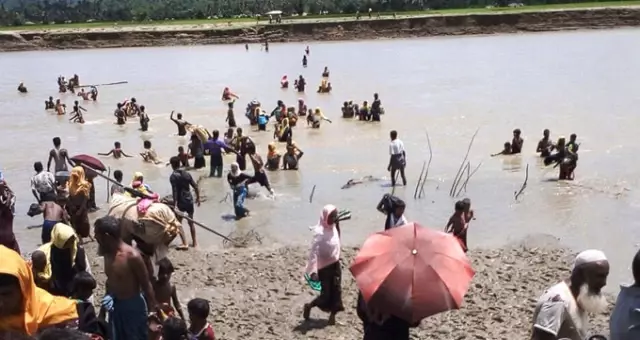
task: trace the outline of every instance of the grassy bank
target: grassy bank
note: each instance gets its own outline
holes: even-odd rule
[[[595,8],[634,7],[640,5],[640,0],[636,1],[612,1],[543,5],[519,7],[489,8],[468,8],[399,12],[395,13],[399,17],[415,17],[435,15],[493,14],[500,13],[518,13],[559,10],[573,10]],[[184,25],[188,26],[209,25],[247,24],[256,23],[256,18],[224,18],[220,19],[203,19],[159,21],[131,22],[99,22],[44,25],[6,26],[0,27],[0,31],[31,31],[65,29],[93,29],[118,27],[145,26]],[[283,22],[310,21],[316,22],[354,19],[354,14],[332,14],[328,15],[314,15],[283,18]],[[391,18],[395,14],[389,11],[388,13],[380,13],[380,18]],[[367,16],[363,15],[362,20],[368,20]],[[259,23],[267,23],[264,19]]]

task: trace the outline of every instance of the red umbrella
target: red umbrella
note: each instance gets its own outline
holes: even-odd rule
[[[93,169],[100,171],[104,171],[106,170],[106,166],[99,160],[92,156],[84,154],[80,154],[72,157],[69,159],[75,163],[85,164]]]
[[[412,323],[418,322],[424,318],[435,314],[460,307],[474,273],[470,263],[456,238],[449,234],[423,227],[416,223],[409,224],[372,235],[366,240],[350,268],[367,304],[374,307],[378,306],[385,311]]]

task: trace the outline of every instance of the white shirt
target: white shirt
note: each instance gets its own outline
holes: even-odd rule
[[[35,190],[40,193],[44,193],[53,192],[56,186],[55,183],[55,179],[53,174],[47,171],[42,171],[31,178],[31,188]]]
[[[587,323],[587,313],[582,310],[578,305],[568,285],[563,281],[551,287],[538,299],[534,313],[533,320],[533,328],[550,334],[560,339],[582,340],[586,337]]]
[[[394,214],[390,214],[390,228],[392,228],[408,224],[408,222],[404,215],[403,215],[399,218],[396,221]]]
[[[403,142],[399,139],[396,138],[395,140],[391,141],[390,145],[389,146],[389,151],[390,155],[394,155],[401,154],[405,151]]]

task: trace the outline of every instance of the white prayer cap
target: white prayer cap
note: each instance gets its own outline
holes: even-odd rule
[[[580,252],[576,257],[572,270],[582,265],[603,261],[607,261],[606,255],[602,251],[594,249],[591,249]]]

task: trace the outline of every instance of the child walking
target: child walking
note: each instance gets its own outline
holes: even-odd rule
[[[197,340],[215,340],[215,336],[213,328],[211,324],[207,322],[210,311],[209,301],[201,298],[196,298],[189,301],[187,306],[190,322],[189,333],[192,339]]]

